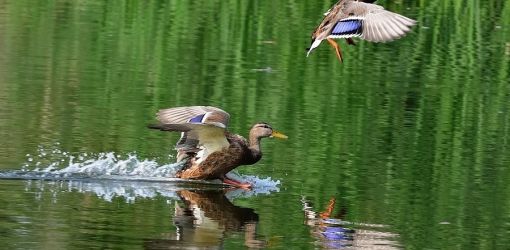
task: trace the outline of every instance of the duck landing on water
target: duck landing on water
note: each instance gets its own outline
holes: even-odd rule
[[[250,130],[248,140],[239,135],[230,133],[226,130],[228,125],[230,115],[226,112],[218,108],[209,106],[191,106],[187,107],[179,107],[160,110],[157,114],[157,118],[161,124],[151,125],[147,126],[152,129],[158,129],[162,131],[167,131],[182,132],[181,137],[176,145],[177,155],[177,162],[184,162],[184,167],[176,175],[177,178],[206,180],[219,179],[225,183],[236,187],[245,188],[251,188],[251,183],[244,183],[228,178],[226,174],[241,165],[250,165],[256,163],[261,159],[262,155],[260,144],[261,139],[267,137],[272,137],[286,139],[286,135],[273,130],[269,124],[262,122],[254,124]]]
[[[381,6],[374,4],[375,0],[339,0],[331,9],[326,12],[323,20],[312,34],[312,40],[310,48],[308,50],[307,57],[325,38],[335,50],[336,55],[340,62],[343,62],[343,58],[341,48],[333,39],[338,38],[345,38],[350,45],[356,45],[351,37],[359,37],[362,39],[373,42],[388,42],[402,37],[409,31],[411,26],[415,25],[416,21],[396,13],[391,12],[386,10]]]

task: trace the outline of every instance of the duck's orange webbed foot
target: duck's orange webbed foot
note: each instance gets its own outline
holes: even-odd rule
[[[250,189],[252,188],[252,184],[250,183],[245,183],[237,181],[238,180],[231,179],[227,177],[223,177],[222,179],[223,183],[236,187],[244,189]]]
[[[343,62],[343,58],[341,49],[339,45],[331,38],[327,38],[327,40],[329,43],[335,50],[337,57],[342,64]]]

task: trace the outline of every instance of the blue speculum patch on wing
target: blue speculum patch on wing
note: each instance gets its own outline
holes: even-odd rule
[[[203,117],[204,119],[205,114],[201,114],[201,115],[196,116],[190,119],[189,122],[192,123],[202,123]]]
[[[347,20],[342,20],[336,23],[336,24],[332,30],[331,35],[338,36],[347,36],[345,37],[360,35],[362,34],[362,20],[356,19],[349,19]]]

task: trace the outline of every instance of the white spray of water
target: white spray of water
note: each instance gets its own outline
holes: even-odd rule
[[[21,171],[4,172],[0,174],[0,178],[39,179],[52,180],[50,183],[41,181],[37,184],[41,191],[47,186],[51,184],[56,193],[65,191],[91,192],[105,200],[110,201],[116,197],[124,198],[126,202],[132,202],[140,198],[154,198],[159,195],[174,200],[177,196],[175,191],[183,189],[182,183],[170,182],[181,166],[175,163],[167,164],[159,164],[155,159],[139,159],[136,153],[131,153],[124,156],[111,152],[93,154],[89,153],[83,153],[76,155],[57,149],[47,150],[40,146],[37,155],[27,155],[27,161],[23,166]],[[280,181],[256,176],[242,175],[235,172],[230,172],[229,177],[245,182],[253,183],[253,190],[232,190],[226,195],[231,199],[238,197],[246,197],[274,192],[278,192]],[[29,181],[27,185],[33,186],[34,181]]]

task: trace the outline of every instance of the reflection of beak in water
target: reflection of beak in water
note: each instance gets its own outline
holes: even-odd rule
[[[236,206],[229,201],[225,196],[226,190],[181,190],[176,192],[183,203],[183,205],[175,203],[175,212],[173,220],[177,230],[175,237],[169,239],[147,240],[145,246],[148,249],[158,249],[215,248],[221,248],[226,237],[230,234],[238,232],[244,232],[245,245],[251,248],[262,248],[266,245],[265,241],[257,240],[256,229],[258,221],[258,216],[253,209]]]
[[[332,196],[325,210],[319,213],[314,211],[311,202],[302,197],[302,203],[305,216],[305,224],[309,226],[311,235],[315,238],[317,243],[324,248],[329,249],[355,248],[370,249],[402,249],[396,239],[399,235],[389,232],[382,231],[388,226],[379,224],[375,224],[355,223],[343,220],[348,211],[345,207],[341,208],[337,216],[332,216],[335,207],[336,199]]]

